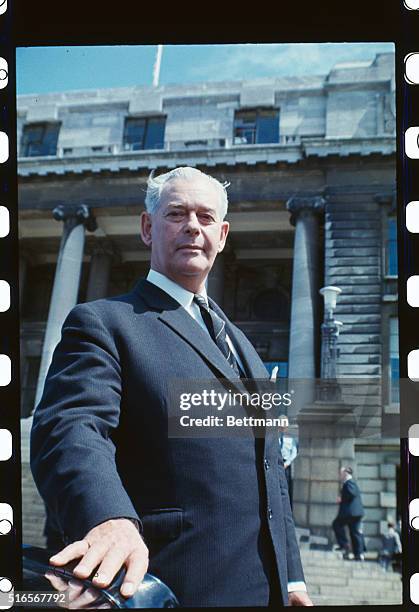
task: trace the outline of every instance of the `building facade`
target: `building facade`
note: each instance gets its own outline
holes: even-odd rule
[[[161,173],[178,166],[192,165],[228,183],[230,233],[225,251],[217,258],[207,290],[250,339],[269,369],[278,364],[280,377],[313,378],[320,376],[321,287],[332,284],[342,289],[335,315],[343,324],[339,337],[338,376],[368,380],[368,396],[345,398],[352,405],[362,402],[362,411],[356,410],[359,435],[353,436],[353,461],[366,508],[364,531],[370,548],[380,547],[380,532],[388,516],[398,518],[398,409],[397,265],[395,207],[395,172],[396,160],[394,54],[378,54],[372,63],[338,64],[326,75],[304,77],[99,90],[20,96],[17,104],[20,262],[23,491],[26,541],[40,544],[43,506],[32,485],[28,467],[28,434],[33,408],[64,318],[75,303],[123,293],[149,270],[149,253],[139,239],[139,214],[144,208],[146,181],[151,170]],[[330,524],[336,512],[337,474],[343,456],[306,458],[302,449],[296,461],[295,524],[330,538]]]

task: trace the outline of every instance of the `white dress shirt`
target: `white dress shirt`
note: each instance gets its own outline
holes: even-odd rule
[[[199,306],[193,301],[194,293],[187,290],[157,271],[150,269],[146,280],[163,290],[179,303],[198,324],[210,335],[207,327],[202,317]],[[304,582],[288,582],[288,592],[297,591],[307,591],[306,586]],[[243,372],[245,372],[242,362],[228,334],[226,334],[226,340],[239,365]],[[200,295],[202,295],[208,303],[208,299],[205,287]]]
[[[202,317],[200,309],[197,303],[193,301],[194,293],[187,290],[162,274],[152,269],[151,268],[147,276],[147,280],[164,291],[177,301],[199,325],[203,328],[206,333],[210,336],[208,329]],[[226,334],[226,340],[230,349],[237,361],[242,371],[245,372],[245,369],[241,360],[228,334]],[[208,298],[205,286],[200,295],[205,298],[208,305]]]

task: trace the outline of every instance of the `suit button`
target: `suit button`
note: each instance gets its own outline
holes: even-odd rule
[[[264,466],[267,471],[270,467],[270,463],[268,459],[265,459],[264,462]]]
[[[268,519],[271,520],[273,516],[273,513],[271,508],[268,508]]]

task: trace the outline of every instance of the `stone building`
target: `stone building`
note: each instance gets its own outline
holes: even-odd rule
[[[337,472],[343,461],[352,460],[367,511],[363,527],[370,549],[379,546],[379,533],[388,515],[399,515],[399,485],[398,394],[397,272],[395,209],[395,168],[396,162],[394,54],[384,53],[369,62],[336,65],[327,75],[148,87],[136,87],[20,96],[17,103],[21,317],[24,540],[41,543],[42,504],[32,486],[28,468],[28,434],[37,386],[38,392],[64,317],[75,303],[127,291],[148,270],[149,254],[139,239],[139,214],[143,209],[146,180],[151,169],[159,173],[181,165],[193,165],[229,183],[231,232],[225,252],[219,256],[209,281],[209,291],[230,318],[248,335],[269,369],[278,364],[281,377],[313,378],[319,376],[322,299],[317,290],[328,284],[342,288],[335,314],[343,324],[339,338],[338,376],[368,380],[368,396],[363,398],[356,426],[366,434],[351,436],[351,452],[307,457],[302,446],[296,462],[295,523],[316,533],[330,536],[330,524],[336,512]],[[384,424],[386,435],[375,435]]]

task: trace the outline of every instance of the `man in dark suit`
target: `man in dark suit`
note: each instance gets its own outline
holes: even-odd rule
[[[127,570],[120,592],[131,596],[147,569],[162,579],[175,592],[182,606],[265,606],[271,604],[312,605],[306,591],[277,437],[172,437],[168,435],[168,406],[173,380],[208,380],[216,388],[224,378],[235,389],[243,388],[243,378],[268,378],[263,363],[245,336],[206,294],[205,282],[217,255],[224,247],[230,225],[223,220],[227,210],[226,189],[218,181],[192,168],[180,168],[148,181],[146,212],[141,215],[141,238],[151,249],[151,271],[128,295],[77,305],[67,318],[46,381],[43,396],[34,416],[31,444],[32,470],[38,487],[61,532],[67,546],[50,560],[58,566],[79,558],[74,574],[82,579],[94,574],[93,584],[105,587],[123,565]]]
[[[342,484],[340,495],[338,499],[339,507],[338,515],[333,522],[333,527],[339,548],[344,551],[344,558],[348,558],[350,549],[349,544],[345,530],[346,525],[349,529],[350,537],[355,560],[363,561],[364,557],[364,540],[362,530],[362,519],[364,512],[359,488],[353,477],[353,471],[351,467],[342,467],[340,473]]]

